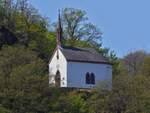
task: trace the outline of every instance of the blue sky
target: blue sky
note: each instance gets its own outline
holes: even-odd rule
[[[143,49],[149,52],[150,52],[150,0],[30,0],[30,3],[44,16],[49,17],[50,21],[52,22],[56,21],[58,13],[58,9],[69,7],[81,9],[86,11],[89,18],[89,21],[98,26],[104,34],[103,35],[103,46],[109,48],[117,53],[117,56],[122,57],[131,51],[140,50],[138,49]]]

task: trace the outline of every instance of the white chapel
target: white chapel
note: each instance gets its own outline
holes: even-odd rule
[[[107,58],[106,58],[96,51],[95,49],[91,48],[70,47],[69,47],[61,45],[62,33],[62,31],[60,17],[59,15],[59,19],[57,31],[57,46],[49,62],[49,84],[52,84],[58,87],[71,88],[92,88],[99,84],[100,82],[105,81],[112,81],[112,65]]]

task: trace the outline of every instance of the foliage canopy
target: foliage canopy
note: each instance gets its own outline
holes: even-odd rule
[[[68,45],[86,47],[92,47],[101,52],[110,59],[113,64],[113,86],[111,90],[104,90],[98,87],[89,92],[75,91],[65,89],[50,87],[48,83],[48,76],[47,63],[52,52],[56,45],[55,32],[48,29],[49,25],[47,19],[42,17],[37,11],[37,10],[28,3],[28,0],[0,0],[0,113],[149,113],[150,109],[150,58],[149,54],[143,51],[138,51],[127,54],[124,58],[118,59],[113,51],[109,53],[109,50],[101,47],[102,41],[102,34],[97,26],[91,24],[86,16],[86,12],[79,9],[69,8],[64,8],[62,11],[62,15],[64,35],[64,44]]]

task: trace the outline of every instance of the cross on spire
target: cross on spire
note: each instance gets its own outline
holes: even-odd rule
[[[60,46],[61,46],[62,36],[62,28],[61,23],[60,10],[59,11],[58,17],[57,30],[57,45]]]

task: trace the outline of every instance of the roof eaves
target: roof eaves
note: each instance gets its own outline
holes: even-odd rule
[[[114,65],[110,62],[106,62],[102,61],[96,62],[98,61],[85,61],[81,60],[83,61],[79,60],[75,60],[67,59],[68,62],[80,62],[87,63],[100,64],[105,64]]]

